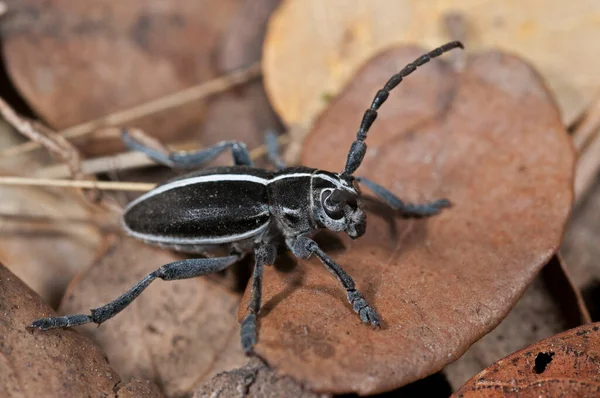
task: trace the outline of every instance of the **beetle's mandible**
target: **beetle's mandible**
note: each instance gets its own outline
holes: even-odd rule
[[[130,148],[140,151],[160,163],[174,167],[197,167],[227,150],[232,151],[234,166],[205,169],[168,181],[131,202],[122,215],[122,226],[127,233],[148,243],[185,252],[211,254],[220,251],[223,256],[181,260],[167,264],[152,272],[117,299],[86,314],[37,319],[28,327],[43,330],[80,325],[92,322],[100,324],[114,316],[130,304],[154,279],[172,280],[185,279],[223,270],[250,252],[254,252],[255,264],[251,284],[251,296],[247,315],[241,324],[241,339],[244,352],[250,353],[257,340],[256,318],[260,310],[263,267],[274,263],[278,244],[283,241],[296,257],[303,259],[315,255],[340,283],[346,291],[349,302],[362,321],[377,327],[380,322],[379,316],[357,289],[352,278],[311,239],[315,232],[324,228],[337,232],[344,232],[354,239],[364,234],[366,226],[366,216],[362,208],[361,193],[357,185],[361,183],[405,217],[422,217],[434,215],[450,204],[445,198],[424,204],[406,204],[392,193],[369,179],[354,176],[366,152],[367,133],[377,116],[377,111],[389,96],[389,92],[418,67],[450,50],[464,47],[455,40],[423,55],[391,77],[382,89],[377,92],[369,109],[365,111],[356,139],[351,145],[344,170],[338,173],[303,167],[285,167],[278,154],[276,137],[272,134],[267,135],[268,155],[276,170],[269,171],[253,167],[245,144],[235,141],[224,141],[202,151],[162,153],[140,143],[123,131],[123,139]]]

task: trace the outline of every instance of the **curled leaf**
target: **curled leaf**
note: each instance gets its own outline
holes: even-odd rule
[[[534,63],[555,93],[565,124],[571,124],[592,101],[600,82],[596,67],[600,56],[600,42],[588,39],[597,35],[597,21],[595,17],[600,11],[600,2],[592,1],[565,2],[560,0],[529,0],[525,2],[486,2],[463,0],[440,0],[432,3],[415,0],[388,1],[384,0],[356,0],[349,6],[344,0],[285,0],[269,23],[265,45],[263,66],[267,91],[275,108],[286,123],[308,126],[327,105],[327,98],[337,95],[362,64],[382,50],[405,43],[416,43],[431,48],[449,40],[445,26],[448,20],[461,21],[460,26],[448,29],[464,37],[450,38],[464,40],[468,49],[478,51],[492,46],[504,49]],[[573,73],[573,65],[577,65],[577,73]],[[299,63],[298,52],[302,55]]]
[[[368,150],[357,175],[365,175],[411,203],[448,198],[454,205],[432,219],[404,220],[383,206],[372,206],[365,235],[355,241],[339,234],[336,245],[325,234],[320,244],[354,279],[367,300],[377,309],[383,321],[379,331],[362,324],[347,302],[344,290],[316,259],[300,261],[292,271],[282,274],[271,267],[265,269],[263,299],[257,353],[270,365],[318,391],[372,393],[389,390],[434,373],[463,354],[469,346],[496,326],[505,316],[558,247],[572,202],[573,152],[554,103],[536,73],[520,59],[494,51],[469,57],[462,73],[456,73],[439,59],[421,68],[391,93],[367,139]],[[303,165],[340,172],[363,113],[375,93],[390,76],[423,53],[423,49],[394,48],[370,60],[316,122],[304,148]]]
[[[25,329],[32,319],[54,315],[54,311],[34,292],[0,263],[0,396],[10,398],[35,397],[65,397],[114,396],[113,390],[119,381],[119,376],[108,364],[99,348],[87,338],[73,331],[65,330],[56,330],[42,334]]]
[[[541,341],[506,357],[475,376],[451,396],[455,398],[498,397],[591,397],[600,396],[600,322],[566,331],[550,338]]]

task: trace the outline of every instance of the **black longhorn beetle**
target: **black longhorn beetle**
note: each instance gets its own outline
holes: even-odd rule
[[[381,105],[386,101],[391,90],[418,67],[450,50],[464,47],[455,40],[423,55],[394,75],[375,96],[370,108],[366,110],[355,140],[350,147],[345,168],[340,174],[306,167],[285,167],[279,156],[275,134],[267,134],[268,156],[277,169],[273,172],[253,167],[246,145],[237,141],[223,141],[210,148],[195,152],[175,152],[166,154],[137,142],[123,130],[123,140],[131,148],[142,152],[157,162],[174,167],[192,167],[200,165],[231,149],[235,166],[209,168],[170,180],[130,202],[122,214],[122,226],[128,234],[145,242],[180,251],[205,254],[223,248],[226,255],[221,257],[186,259],[164,265],[149,274],[123,295],[106,305],[91,310],[91,315],[70,315],[35,320],[28,328],[44,330],[81,325],[92,322],[100,324],[122,311],[155,279],[172,280],[185,279],[223,270],[250,252],[254,252],[255,260],[248,313],[241,324],[241,340],[244,351],[249,354],[257,340],[256,317],[260,310],[263,267],[274,263],[278,244],[281,238],[296,257],[304,260],[314,254],[338,280],[346,291],[349,302],[362,321],[377,327],[380,323],[379,316],[356,288],[353,279],[311,239],[315,232],[324,228],[337,232],[345,231],[353,240],[363,235],[366,227],[366,216],[362,208],[361,195],[357,182],[363,184],[404,217],[422,217],[434,215],[451,203],[444,199],[422,204],[407,204],[381,186],[366,178],[353,176],[366,152],[365,139]]]

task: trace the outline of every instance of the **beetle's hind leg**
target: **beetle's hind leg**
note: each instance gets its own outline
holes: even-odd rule
[[[149,274],[123,295],[109,303],[101,307],[97,308],[91,310],[91,315],[80,314],[37,319],[28,328],[35,329],[46,330],[56,328],[76,326],[92,322],[99,325],[117,314],[125,308],[143,292],[150,284],[154,280],[158,278],[165,280],[165,281],[187,279],[223,270],[235,262],[239,260],[240,256],[235,255],[225,257],[213,258],[190,259],[182,260],[164,265]]]
[[[269,161],[278,171],[286,168],[287,167],[280,154],[280,150],[279,146],[278,137],[274,130],[268,130],[265,135],[265,141],[267,149],[267,156]]]
[[[378,184],[364,177],[356,177],[356,180],[367,187],[380,198],[386,202],[390,207],[401,212],[403,218],[419,218],[432,216],[437,214],[444,208],[450,207],[451,205],[450,201],[446,199],[441,199],[426,203],[417,204],[405,203],[391,192]]]
[[[323,264],[338,280],[346,291],[348,300],[353,309],[364,323],[369,323],[375,327],[381,326],[379,316],[375,310],[370,306],[359,291],[355,288],[355,284],[352,278],[320,248],[316,242],[309,238],[305,237],[300,237],[292,242],[288,242],[288,245],[297,258],[308,259],[312,254],[316,255]]]
[[[164,152],[142,143],[135,139],[124,129],[122,131],[122,141],[132,150],[138,151],[143,153],[158,163],[171,167],[184,168],[188,168],[197,167],[212,160],[222,153],[227,150],[231,150],[235,165],[241,165],[252,166],[252,162],[249,153],[245,144],[239,141],[222,141],[208,148],[196,151],[184,151]]]
[[[264,265],[270,265],[274,263],[276,256],[276,247],[267,243],[256,248],[254,252],[255,256],[255,265],[251,284],[251,295],[248,307],[249,312],[241,323],[241,341],[243,350],[246,354],[250,353],[257,340],[257,334],[256,319],[259,312],[261,304],[263,271]]]

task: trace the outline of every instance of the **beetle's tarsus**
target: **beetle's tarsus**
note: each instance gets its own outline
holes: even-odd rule
[[[252,354],[254,345],[256,344],[257,338],[256,319],[256,315],[250,312],[244,319],[241,325],[241,342],[243,350],[246,355]]]
[[[347,293],[349,302],[352,306],[355,312],[359,314],[360,319],[365,323],[369,323],[374,327],[379,327],[380,325],[379,315],[377,313],[368,303],[364,298],[360,292],[356,290],[348,290]]]
[[[41,318],[34,321],[28,326],[28,329],[35,330],[46,331],[51,329],[68,327],[82,325],[88,323],[93,322],[93,318],[88,315],[79,314],[81,315],[73,315],[57,317]]]

